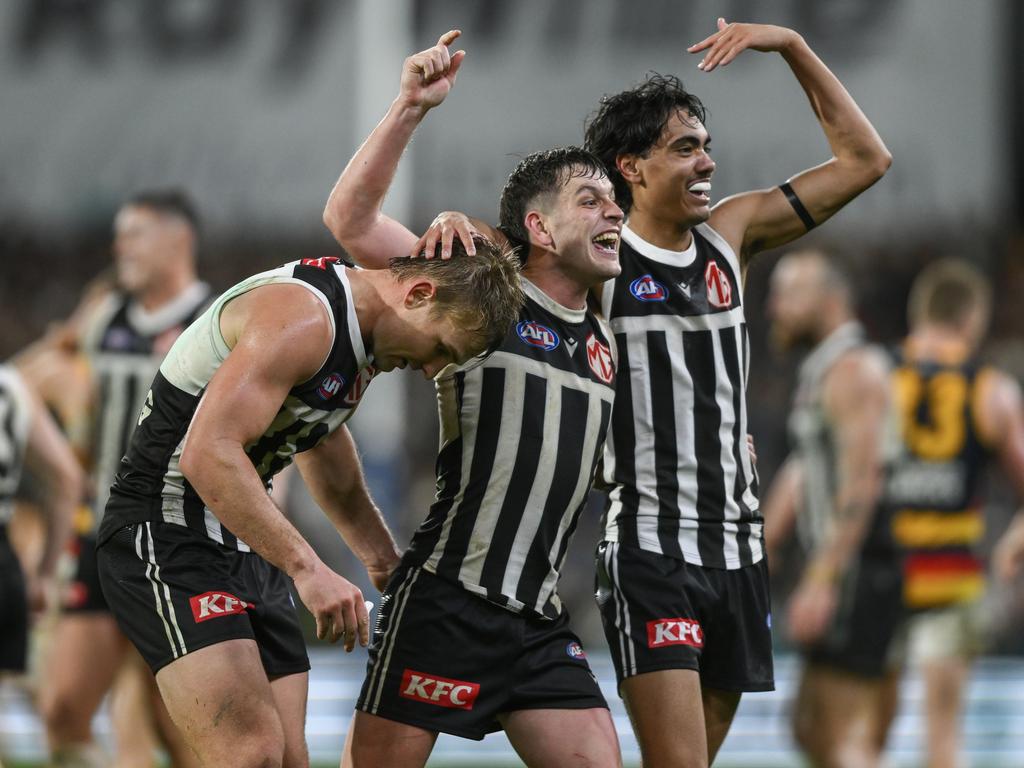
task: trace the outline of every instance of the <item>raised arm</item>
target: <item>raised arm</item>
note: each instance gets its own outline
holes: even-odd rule
[[[189,428],[180,463],[183,474],[222,523],[260,555],[293,578],[298,595],[316,619],[318,637],[336,641],[345,630],[346,649],[353,648],[356,629],[368,623],[360,590],[328,568],[272,501],[244,450],[266,432],[291,388],[315,375],[329,352],[333,339],[331,322],[323,305],[311,292],[297,285],[269,285],[247,292],[227,305],[221,317],[221,329],[231,351],[210,381]]]
[[[823,395],[824,408],[835,433],[837,486],[834,501],[834,523],[828,537],[808,557],[808,564],[790,602],[789,625],[794,640],[802,643],[811,642],[820,637],[833,613],[838,595],[838,579],[855,556],[871,521],[882,489],[882,444],[887,422],[890,397],[887,367],[874,352],[850,353],[838,362],[825,379]]]
[[[332,522],[350,548],[365,566],[375,586],[382,592],[391,573],[398,564],[400,553],[380,511],[370,497],[354,442],[348,429],[343,426],[332,434],[317,447],[296,457],[296,463],[313,498]]]
[[[832,158],[793,177],[787,183],[813,225],[819,225],[882,177],[891,164],[891,155],[875,129],[842,84],[795,30],[769,25],[727,23],[719,18],[717,32],[688,49],[691,53],[704,53],[700,67],[705,73],[726,65],[746,49],[780,53],[803,88],[833,153]],[[723,200],[713,209],[711,223],[746,260],[759,251],[780,246],[804,234],[808,227],[784,192],[778,187],[744,193]]]
[[[384,268],[390,258],[408,253],[418,238],[404,225],[383,214],[381,208],[402,156],[416,128],[429,110],[443,102],[454,83],[465,52],[450,53],[448,46],[461,35],[461,31],[453,30],[441,36],[435,46],[407,58],[403,66],[399,94],[383,118],[346,166],[329,196],[324,213],[324,222],[336,239],[359,264],[371,268]]]

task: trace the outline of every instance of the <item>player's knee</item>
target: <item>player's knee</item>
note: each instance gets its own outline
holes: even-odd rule
[[[248,737],[244,739],[228,739],[223,749],[218,749],[213,755],[201,755],[203,765],[229,765],[239,768],[286,768],[299,768],[299,766],[285,762],[285,747],[283,738],[275,738],[270,734],[259,737]]]
[[[224,765],[240,768],[283,768],[286,764],[285,760],[286,744],[283,727],[273,706],[253,706],[251,702],[233,701],[229,698],[213,709],[216,713],[212,727],[205,723],[198,728],[184,727],[183,734],[185,739],[198,755],[203,765],[217,766]]]
[[[51,691],[42,695],[39,705],[40,713],[51,742],[58,744],[76,741],[88,740],[91,714],[84,711],[79,699],[73,696],[69,696],[60,691]]]

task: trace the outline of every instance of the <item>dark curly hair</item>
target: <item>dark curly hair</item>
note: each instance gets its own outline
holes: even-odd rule
[[[616,163],[617,157],[626,154],[645,156],[660,138],[668,120],[676,111],[683,109],[702,123],[706,123],[707,110],[697,97],[686,90],[681,80],[676,76],[651,73],[644,82],[631,89],[602,98],[599,107],[588,119],[585,130],[585,148],[598,157],[607,169],[615,190],[617,203],[627,213],[632,204],[632,195],[628,184],[619,172]]]
[[[578,147],[568,146],[530,154],[521,161],[511,173],[503,189],[499,205],[499,229],[520,248],[521,258],[525,258],[524,246],[528,244],[529,238],[524,223],[526,213],[530,205],[539,196],[555,192],[570,179],[583,176],[600,177],[609,175],[605,166],[594,154]]]

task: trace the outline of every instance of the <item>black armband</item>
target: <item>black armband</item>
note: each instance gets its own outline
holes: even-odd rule
[[[808,231],[814,228],[816,224],[811,216],[789,183],[787,182],[780,185],[779,187],[794,210]]]

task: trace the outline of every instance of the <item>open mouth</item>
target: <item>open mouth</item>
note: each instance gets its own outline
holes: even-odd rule
[[[688,192],[703,203],[708,203],[710,199],[711,184],[710,181],[705,180],[693,183],[688,188]]]
[[[592,241],[597,250],[603,253],[616,256],[619,242],[619,232],[610,231],[601,234],[593,238]]]

